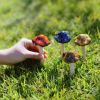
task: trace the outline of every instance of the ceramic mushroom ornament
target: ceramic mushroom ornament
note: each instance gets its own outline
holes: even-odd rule
[[[75,44],[81,46],[82,50],[82,55],[84,60],[86,57],[86,45],[88,45],[91,41],[91,37],[90,39],[89,35],[85,34],[79,34],[79,35],[75,37]]]
[[[39,51],[41,55],[45,55],[44,54],[43,48],[48,45],[50,44],[50,42],[47,36],[41,34],[37,36],[32,39],[32,42],[39,47]],[[44,62],[44,58],[40,61],[43,62]]]
[[[80,54],[76,51],[72,51],[68,52],[65,52],[63,55],[63,59],[65,62],[70,64],[70,76],[72,76],[75,72],[75,62],[79,60],[80,58]]]
[[[64,51],[64,43],[68,43],[71,39],[69,35],[69,32],[65,31],[61,31],[57,33],[54,38],[55,38],[56,41],[61,44],[61,55],[63,55]]]

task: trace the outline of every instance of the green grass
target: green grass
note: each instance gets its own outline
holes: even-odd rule
[[[41,33],[45,34],[51,39],[52,43],[51,45],[45,48],[48,52],[48,58],[46,62],[42,65],[36,62],[36,64],[30,60],[21,63],[13,66],[0,65],[0,100],[100,100],[100,5],[100,0],[8,0],[0,0],[0,49],[8,48],[13,45],[19,40],[24,37],[32,39],[32,37]],[[75,36],[81,33],[85,33],[89,34],[92,39],[92,43],[87,47],[87,52],[88,52],[86,60],[84,62],[81,58],[76,64],[75,75],[71,79],[69,76],[69,65],[62,61],[61,62],[59,50],[60,44],[56,43],[53,38],[55,32],[60,30],[66,30],[70,31],[70,34],[72,38],[72,41],[66,45],[66,51],[70,50],[75,49],[81,52],[81,47],[75,46],[73,41]]]

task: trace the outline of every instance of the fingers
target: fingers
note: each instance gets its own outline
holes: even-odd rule
[[[48,58],[48,56],[46,51],[44,51],[44,58]]]
[[[43,57],[44,56],[39,54],[39,53],[26,50],[24,52],[25,58],[33,58],[39,60],[37,59],[42,59]]]
[[[31,47],[35,45],[32,43],[32,40],[26,38],[22,38],[24,39],[21,39],[20,43],[24,46],[25,46],[25,48]]]
[[[31,58],[39,60],[44,58],[45,59],[48,57],[47,54],[46,50],[44,50],[44,54],[42,55],[40,55],[39,50],[40,49],[31,42],[33,41],[26,38],[23,38],[23,40],[22,38],[20,42],[24,48],[23,53],[24,51],[25,58]]]
[[[27,48],[29,50],[35,52],[39,52],[39,48],[36,46],[31,46]]]
[[[33,46],[27,49],[33,52],[38,52],[39,54],[39,48],[37,46]],[[47,58],[47,53],[45,49],[44,52],[44,58]]]
[[[46,50],[44,50],[44,54],[48,54]]]

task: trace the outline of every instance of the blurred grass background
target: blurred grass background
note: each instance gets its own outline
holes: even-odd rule
[[[29,37],[29,38],[33,37],[34,33],[36,35],[41,33],[45,34],[49,36],[54,34],[56,32],[54,31],[62,30],[66,30],[70,31],[71,35],[75,35],[81,33],[86,33],[91,34],[94,38],[94,36],[98,36],[100,39],[100,35],[98,35],[100,30],[100,0],[77,0],[54,0],[56,1],[50,0],[41,0],[43,1],[38,0],[34,1],[36,0],[9,0],[9,2],[6,0],[1,0],[0,3],[0,38],[2,43],[2,40],[8,43],[11,41],[11,43],[23,37]]]
[[[9,66],[4,66],[0,65],[0,96],[1,100],[39,100],[49,100],[47,99],[54,100],[100,100],[100,0],[8,0],[0,0],[0,49],[7,48],[11,46],[17,42],[19,40],[24,37],[32,39],[35,35],[42,33],[48,36],[53,41],[53,37],[56,31],[65,30],[71,31],[70,32],[70,36],[71,34],[72,39],[77,35],[81,33],[85,33],[89,34],[92,39],[92,43],[87,50],[89,53],[87,59],[88,60],[84,62],[82,61],[78,62],[76,72],[74,79],[69,79],[68,74],[69,67],[65,67],[69,65],[67,63],[67,65],[63,62],[59,61],[60,56],[58,51],[59,49],[59,45],[55,42],[50,46],[46,48],[49,54],[50,55],[41,72],[39,71],[34,72],[34,69],[32,72],[25,70],[19,69],[21,68],[16,69]],[[79,47],[73,47],[73,40],[68,44],[66,44],[66,49],[68,50],[76,48],[77,50],[81,51]],[[28,66],[32,66],[30,65],[25,65]],[[56,56],[55,54],[56,51]]]

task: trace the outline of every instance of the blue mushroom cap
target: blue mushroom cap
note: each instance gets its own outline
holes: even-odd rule
[[[66,43],[70,41],[71,39],[69,35],[69,32],[65,31],[59,31],[61,32],[57,32],[59,33],[54,36],[56,37],[54,37],[57,42],[62,43]]]

